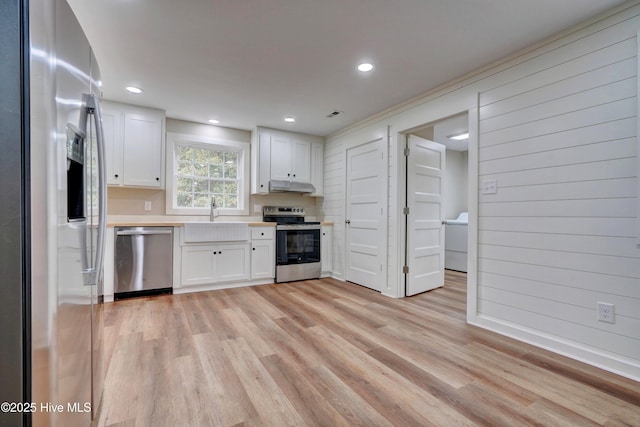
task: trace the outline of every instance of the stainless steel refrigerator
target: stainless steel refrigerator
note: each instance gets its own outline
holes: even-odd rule
[[[1,291],[9,298],[0,298],[0,360],[1,384],[0,401],[23,402],[0,413],[0,425],[87,426],[94,422],[99,410],[104,380],[103,339],[103,289],[102,280],[106,217],[106,187],[100,105],[100,74],[92,49],[66,0],[8,0],[2,4],[2,45],[3,64],[0,69],[0,107],[0,129],[3,158],[0,162],[2,186],[11,188],[0,190],[3,203],[14,204],[15,208],[0,207],[1,273],[4,278]]]

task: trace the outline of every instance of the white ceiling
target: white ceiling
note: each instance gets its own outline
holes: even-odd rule
[[[434,87],[532,44],[623,2],[618,0],[218,0],[68,0],[92,44],[102,72],[104,95],[106,99],[165,109],[168,117],[206,123],[209,118],[217,118],[222,126],[249,130],[258,125],[284,129],[324,136],[409,99]],[[356,65],[365,60],[375,63],[375,69],[366,76],[355,70]],[[143,95],[128,94],[123,87],[134,84],[144,89]],[[293,115],[298,120],[293,124],[283,123],[283,117]],[[345,111],[339,117],[324,117],[334,110]]]

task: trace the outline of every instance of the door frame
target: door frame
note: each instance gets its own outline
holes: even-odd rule
[[[394,138],[396,142],[397,169],[398,189],[395,202],[398,214],[396,228],[398,232],[396,242],[397,258],[399,262],[396,279],[399,286],[399,297],[406,297],[406,285],[405,276],[402,272],[402,266],[406,261],[406,226],[405,216],[402,211],[406,201],[407,178],[404,151],[407,141],[407,135],[416,130],[425,127],[452,116],[467,113],[468,117],[469,138],[468,157],[468,192],[467,196],[469,220],[467,241],[468,245],[467,272],[467,321],[472,323],[476,319],[477,313],[478,223],[478,167],[479,163],[478,150],[479,121],[478,106],[478,98],[476,97],[474,106],[468,109],[455,112],[394,133]]]

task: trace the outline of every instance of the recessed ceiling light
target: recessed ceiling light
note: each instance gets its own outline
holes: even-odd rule
[[[143,90],[137,87],[133,86],[127,86],[126,89],[129,92],[135,94],[140,94],[144,91]]]
[[[357,66],[358,70],[362,72],[367,72],[371,71],[374,67],[371,63],[363,63]]]
[[[284,120],[286,122],[291,123],[295,122],[295,118],[293,117],[285,117]]]
[[[458,141],[468,139],[469,137],[469,133],[467,132],[463,132],[465,133],[456,134],[448,136],[449,139],[458,140]]]
[[[208,120],[209,123],[214,124],[218,124],[220,123],[219,120],[213,119]]]

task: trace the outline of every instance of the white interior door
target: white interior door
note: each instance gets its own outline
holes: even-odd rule
[[[406,275],[406,295],[408,296],[427,291],[444,285],[444,237],[442,192],[445,167],[445,146],[413,135],[408,136],[408,145],[409,153],[407,157],[407,204],[409,211],[407,218],[407,252],[406,252],[408,271]]]
[[[347,244],[346,279],[350,281],[378,291],[382,290],[384,282],[384,267],[386,248],[386,229],[384,221],[384,204],[386,200],[386,183],[385,140],[381,138],[347,150],[346,183],[346,238]]]

